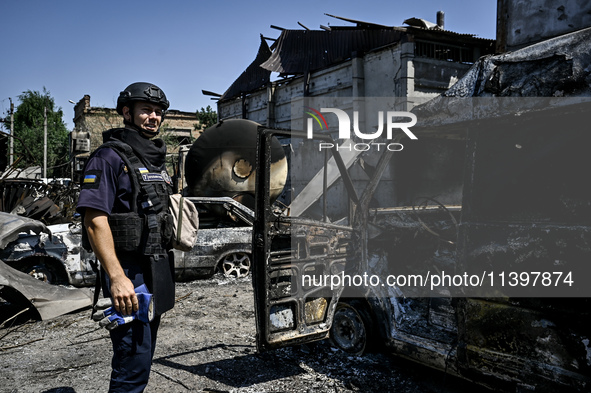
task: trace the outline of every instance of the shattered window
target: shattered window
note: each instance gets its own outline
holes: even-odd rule
[[[436,43],[425,41],[416,41],[415,48],[415,56],[420,57],[426,57],[441,60],[466,63],[473,63],[473,52],[472,48],[468,48],[446,44]]]

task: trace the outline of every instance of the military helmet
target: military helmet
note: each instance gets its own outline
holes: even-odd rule
[[[160,105],[164,111],[167,110],[170,105],[163,91],[158,87],[150,83],[142,82],[136,82],[128,86],[125,90],[121,92],[117,100],[117,105],[116,110],[118,114],[123,115],[122,110],[124,106],[128,106],[130,103],[138,101],[145,101]]]

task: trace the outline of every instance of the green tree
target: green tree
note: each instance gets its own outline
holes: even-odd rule
[[[208,105],[204,110],[203,106],[199,111],[195,112],[200,123],[197,125],[195,125],[195,129],[201,128],[203,131],[207,128],[216,124],[217,122],[217,112],[215,111]]]
[[[44,130],[44,108],[47,108],[47,177],[68,177],[69,171],[69,133],[63,121],[63,112],[60,106],[56,108],[54,100],[44,86],[43,92],[27,90],[18,96],[20,103],[14,113],[14,120],[15,142],[14,146],[15,162],[20,156],[21,160],[17,163],[17,167],[43,166]]]

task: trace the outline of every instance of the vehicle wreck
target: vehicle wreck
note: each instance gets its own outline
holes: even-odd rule
[[[91,305],[91,298],[89,293],[80,289],[70,289],[50,284],[39,279],[41,274],[47,273],[33,269],[29,274],[19,271],[0,261],[0,306],[3,310],[2,315],[2,321],[14,316],[25,310],[27,316],[33,319],[50,319],[60,315],[87,307]],[[49,242],[57,247],[49,247],[44,255],[49,258],[55,253],[68,251],[59,247],[59,243],[52,243],[50,239],[52,235],[50,230],[40,221],[30,219],[13,214],[0,213],[0,249],[12,244],[31,245],[26,241],[18,242],[19,237],[23,235],[27,238],[44,239],[45,243]],[[12,253],[28,253],[32,249],[18,251],[18,247],[13,247]]]
[[[256,215],[253,238],[254,250],[253,282],[256,300],[257,346],[265,350],[331,337],[341,349],[357,354],[375,344],[395,354],[501,391],[530,390],[550,392],[591,391],[590,292],[584,281],[589,275],[588,261],[591,250],[591,194],[585,180],[589,161],[585,148],[591,141],[586,125],[591,103],[576,96],[589,95],[589,33],[587,29],[508,54],[481,60],[490,67],[484,72],[479,64],[462,80],[446,95],[413,110],[419,120],[414,130],[419,141],[405,144],[407,154],[384,151],[377,160],[363,155],[352,164],[344,164],[336,150],[318,166],[323,191],[299,208],[279,209],[269,201],[267,179],[261,175],[267,161],[268,137],[281,131],[260,128]],[[555,51],[568,53],[569,68],[549,66],[554,72],[528,72],[528,63],[517,71],[520,60],[542,58]],[[329,217],[335,210],[334,194],[347,194],[345,214]],[[282,134],[302,149],[312,142],[296,131]],[[365,163],[366,182],[352,183],[349,172]],[[526,97],[535,92],[555,96],[547,99]],[[513,70],[496,79],[488,76],[503,74],[503,63]],[[378,197],[377,187],[385,187],[391,191]],[[507,88],[489,90],[496,81]],[[337,167],[341,180],[331,180]],[[557,83],[544,85],[545,76]],[[291,172],[292,187],[298,183]],[[317,281],[301,279],[306,274]],[[291,158],[293,168],[297,152]],[[302,212],[290,217],[290,211]]]
[[[199,228],[196,246],[190,251],[173,250],[175,255],[175,277],[177,281],[189,281],[197,278],[208,277],[219,271],[227,277],[244,277],[250,275],[251,265],[251,253],[252,225],[254,217],[253,211],[229,197],[187,197],[197,207],[199,214]]]
[[[12,268],[0,261],[0,307],[3,311],[0,323],[11,319],[24,312],[25,317],[36,320],[44,320],[51,319],[70,312],[86,308],[92,305],[91,293],[82,289],[64,287],[45,283],[29,275]]]
[[[0,226],[8,232],[0,232],[7,235],[5,244],[0,247],[0,259],[10,266],[18,270],[50,284],[58,284],[80,286],[89,286],[94,284],[96,275],[92,268],[94,254],[85,250],[81,246],[81,240],[80,223],[46,225],[39,221],[13,214],[0,212]]]
[[[218,271],[227,277],[244,277],[250,274],[252,256],[252,226],[254,219],[254,191],[257,131],[260,124],[240,118],[221,122],[205,130],[189,149],[179,153],[179,183],[183,185],[182,193],[197,206],[199,214],[199,229],[197,243],[193,250],[186,252],[175,250],[175,269],[176,279],[183,281],[210,276]],[[285,154],[278,140],[274,140],[271,167],[272,189],[271,198],[277,198],[286,183],[287,165]]]

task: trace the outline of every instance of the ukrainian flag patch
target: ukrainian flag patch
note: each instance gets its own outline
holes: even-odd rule
[[[141,167],[139,168],[138,169],[141,174],[143,174],[149,173],[149,170],[146,168]]]
[[[102,171],[100,170],[88,170],[90,171],[86,171],[82,180],[81,188],[84,189],[95,189],[99,188],[100,181],[102,173]]]

